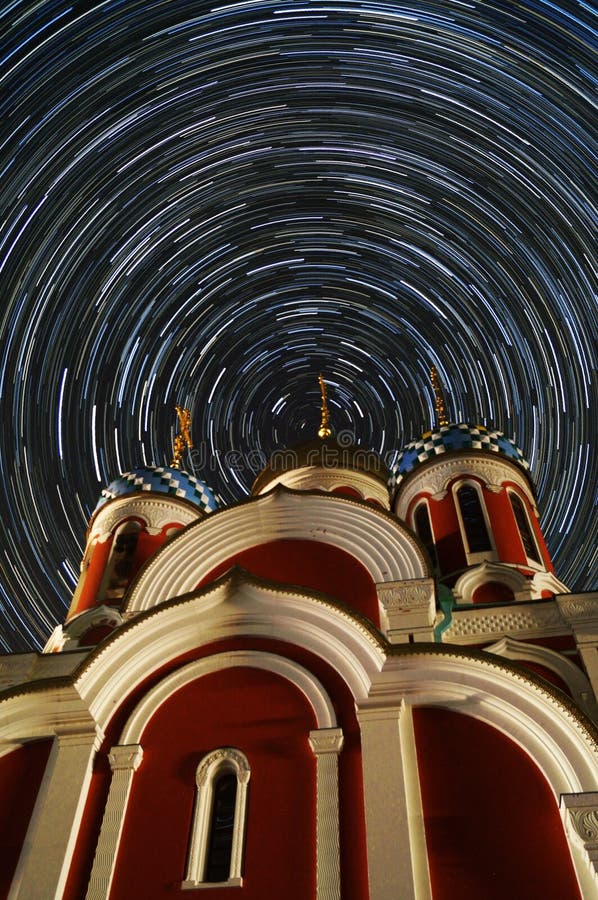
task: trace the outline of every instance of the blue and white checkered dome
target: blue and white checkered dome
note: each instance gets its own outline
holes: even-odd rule
[[[450,452],[464,450],[478,450],[504,454],[528,473],[529,465],[518,446],[501,432],[488,429],[481,425],[473,425],[465,423],[452,423],[438,426],[406,445],[400,453],[395,464],[391,468],[391,475],[388,486],[393,490],[400,484],[404,477],[419,465],[428,461],[436,456]]]
[[[102,491],[94,513],[112,499],[129,494],[144,492],[162,493],[189,501],[197,506],[207,513],[217,510],[221,504],[220,498],[203,482],[186,472],[173,467],[164,466],[160,467],[139,467],[121,475]]]

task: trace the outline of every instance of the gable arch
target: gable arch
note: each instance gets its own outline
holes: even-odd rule
[[[367,570],[375,584],[430,577],[426,555],[416,536],[389,513],[339,494],[295,492],[279,487],[269,493],[217,512],[204,520],[188,527],[160,551],[148,562],[131,588],[125,603],[127,614],[146,610],[167,600],[190,592],[210,572],[226,559],[259,544],[282,539],[312,540],[330,544],[354,556]]]
[[[298,663],[277,654],[260,651],[233,651],[215,654],[188,664],[169,675],[144,696],[130,716],[123,730],[120,741],[122,745],[141,743],[144,729],[158,708],[178,690],[191,682],[209,674],[229,668],[241,667],[262,669],[287,679],[303,693],[313,709],[318,728],[332,728],[336,726],[336,715],[330,698],[318,679]]]

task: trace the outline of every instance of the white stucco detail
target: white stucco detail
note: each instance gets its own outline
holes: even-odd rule
[[[126,615],[148,609],[166,600],[189,592],[220,563],[237,553],[256,545],[280,539],[298,539],[327,543],[347,552],[363,564],[375,583],[429,577],[425,555],[414,535],[392,516],[382,510],[337,494],[302,494],[280,488],[245,503],[214,513],[183,531],[149,561],[126,599]]]

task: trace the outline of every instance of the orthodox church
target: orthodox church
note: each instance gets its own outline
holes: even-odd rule
[[[558,580],[544,542],[528,463],[512,439],[487,427],[447,421],[435,371],[437,420],[433,428],[404,448],[391,472],[378,455],[333,437],[322,378],[322,423],[315,441],[273,454],[246,499],[226,507],[207,484],[183,470],[184,453],[191,444],[189,412],[177,407],[180,427],[171,466],[140,467],[120,476],[104,490],[89,524],[80,577],[65,623],[55,629],[43,651],[0,657],[0,897],[16,900],[155,900],[172,897],[203,900],[587,900],[598,897],[598,594],[573,594]]]

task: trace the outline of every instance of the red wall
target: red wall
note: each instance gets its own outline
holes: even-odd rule
[[[23,746],[0,758],[0,897],[5,898],[8,894],[10,886],[18,861],[53,741],[49,738],[28,743]]]
[[[304,900],[315,895],[315,759],[308,743],[308,732],[316,726],[314,713],[304,695],[286,680],[269,672],[250,668],[235,668],[208,675],[180,689],[156,712],[141,738],[145,756],[134,778],[110,900],[178,895],[189,896],[179,888],[184,878],[195,793],[195,774],[198,763],[210,751],[221,746],[234,746],[246,754],[252,770],[249,785],[243,895],[244,900],[264,900],[268,898]],[[202,898],[238,897],[238,889],[203,889]]]
[[[301,540],[274,540],[242,551],[226,559],[201,580],[197,587],[210,583],[236,564],[258,577],[289,585],[295,585],[313,589],[329,594],[366,616],[375,624],[379,626],[378,601],[374,582],[363,564],[347,552],[332,545],[317,541]]]
[[[520,747],[495,729],[471,717],[439,708],[414,709],[414,721],[428,852],[434,900],[554,900],[581,900],[556,801],[543,775],[530,758]]]

